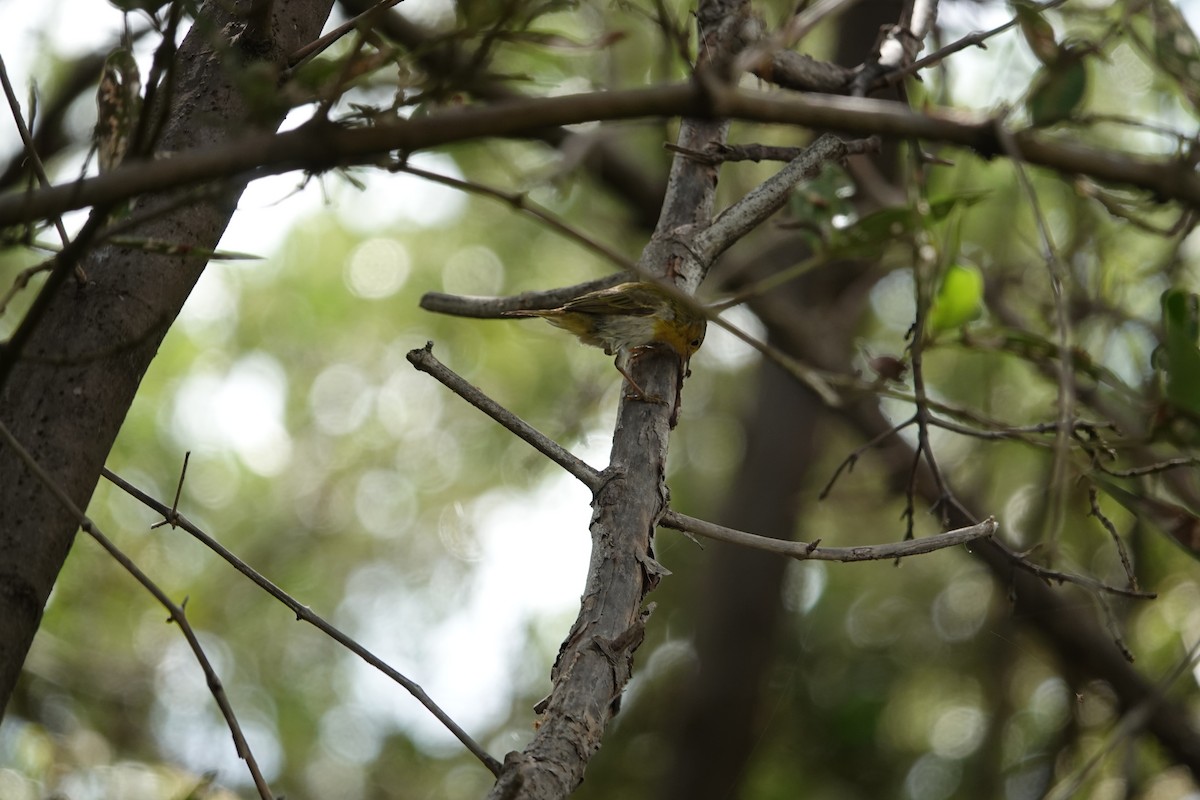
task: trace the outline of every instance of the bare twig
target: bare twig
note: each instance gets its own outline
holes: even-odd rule
[[[471,181],[466,181],[416,168],[403,162],[389,167],[391,172],[403,172],[464,191],[489,197],[502,201],[519,211],[535,218],[553,230],[612,262],[616,267],[633,272],[637,268],[632,260],[605,244],[591,237],[542,206],[530,200],[525,193],[508,192]]]
[[[381,0],[376,5],[359,14],[293,53],[289,58],[289,72],[293,71],[302,64],[308,61],[327,49],[339,39],[356,29],[360,23],[367,21],[371,17],[400,3],[403,0]]]
[[[177,513],[178,505],[185,479],[188,465],[190,458],[190,451],[186,451],[184,460],[177,486],[177,490],[171,507],[168,514],[164,514],[164,519],[161,521],[152,525],[150,529],[155,529],[164,525],[171,524],[171,520],[177,517]]]
[[[423,348],[418,348],[409,352],[407,357],[416,369],[429,374],[560,466],[595,493],[606,483],[606,476],[601,472],[596,470],[497,403],[471,384],[448,368],[432,355],[432,341]]]
[[[1016,26],[1018,18],[1014,17],[1008,21],[989,30],[972,32],[903,68],[890,72],[877,78],[872,88],[876,89],[895,84],[927,67],[941,62],[951,55],[969,47],[979,47],[986,50],[986,42],[997,35]],[[1039,7],[1043,11],[1062,5],[1067,0],[1052,0]]]
[[[827,162],[841,162],[847,155],[846,145],[836,136],[825,134],[816,140],[783,168],[724,211],[707,228],[696,235],[692,245],[700,260],[710,264],[721,253],[785,204],[797,182],[817,178]]]
[[[1108,731],[1108,741],[1096,748],[1092,756],[1045,794],[1044,800],[1070,800],[1079,796],[1085,780],[1096,772],[1100,765],[1117,749],[1149,724],[1157,707],[1169,702],[1172,695],[1171,688],[1181,677],[1190,673],[1200,657],[1200,642],[1196,642],[1187,653],[1183,654],[1173,668],[1159,679],[1143,700],[1125,710],[1117,724]]]
[[[1153,599],[1157,597],[1157,593],[1113,586],[1090,577],[1043,567],[1030,561],[1022,554],[1014,552],[997,540],[993,540],[1000,552],[1016,567],[1030,573],[1047,582],[1062,583],[1074,583],[1092,591],[1139,599]]]
[[[1113,541],[1118,553],[1129,582],[1129,589],[1138,590],[1138,582],[1128,553],[1123,541],[1111,520],[1100,509],[1098,490],[1095,485],[1089,485],[1088,494],[1091,516],[1095,517],[1109,534]]]
[[[407,690],[449,730],[460,742],[494,774],[498,774],[500,765],[442,709],[429,697],[422,687],[391,667],[366,648],[266,578],[173,508],[167,506],[105,467],[101,472],[105,478],[148,507],[163,515],[164,521],[173,528],[182,528],[273,597],[285,605],[301,620],[314,626]]]
[[[24,269],[15,276],[12,284],[0,299],[0,317],[4,314],[10,302],[26,287],[33,276],[40,273],[49,271],[53,268],[54,260],[50,259]]]
[[[44,187],[50,186],[50,182],[41,159],[36,148],[33,136],[20,111],[20,105],[13,88],[2,56],[0,56],[0,82],[24,147],[39,183]],[[69,237],[60,216],[54,215],[53,220],[63,246],[66,247],[69,241]]]
[[[931,416],[928,421],[931,426],[938,427],[951,432],[983,440],[1018,440],[1030,443],[1035,443],[1034,435],[1052,433],[1056,434],[1061,426],[1059,422],[1047,422],[1021,426],[998,426],[993,429],[976,429],[946,420]],[[1114,429],[1116,424],[1109,422],[1096,422],[1076,419],[1072,424],[1072,431],[1083,430],[1093,432],[1103,428]],[[1195,463],[1190,458],[1187,463]],[[1117,471],[1109,474],[1118,475]]]
[[[1041,245],[1055,307],[1055,323],[1059,352],[1057,376],[1058,394],[1057,398],[1059,427],[1056,436],[1051,478],[1052,504],[1049,525],[1051,542],[1056,540],[1065,522],[1067,460],[1069,456],[1069,440],[1076,399],[1073,377],[1073,354],[1071,348],[1072,328],[1064,285],[1069,273],[1058,254],[1036,192],[1027,174],[1011,133],[997,120],[997,137],[1010,158],[1018,180],[1028,199]]]
[[[72,241],[53,259],[54,265],[34,301],[9,340],[0,344],[0,388],[4,385],[21,355],[26,343],[41,320],[53,297],[69,273],[79,264],[92,244],[94,238],[107,217],[107,207],[95,207]]]
[[[851,471],[862,454],[878,445],[917,421],[916,417],[914,416],[882,432],[865,444],[857,448],[840,463],[827,483],[818,496],[819,501],[828,497],[843,471]]]
[[[1104,473],[1117,477],[1138,477],[1153,474],[1183,467],[1195,466],[1200,463],[1200,459],[1193,457],[1177,457],[1146,465],[1124,469],[1115,469],[1107,468],[1102,465],[1096,465]]]
[[[273,795],[257,763],[241,729],[223,686],[188,621],[183,607],[179,606],[106,536],[84,512],[77,507],[70,497],[40,465],[4,424],[0,421],[0,438],[14,452],[27,468],[77,521],[82,529],[94,539],[162,605],[169,611],[169,619],[178,625],[205,674],[206,681],[233,736],[238,756],[245,761],[261,798],[271,800]]]
[[[781,30],[763,38],[753,46],[747,48],[738,57],[735,68],[737,74],[748,71],[757,74],[766,70],[773,56],[778,52],[788,51],[798,43],[820,22],[844,12],[856,4],[859,0],[820,0],[791,17]]]
[[[821,547],[819,538],[811,543],[784,540],[743,532],[668,510],[659,522],[660,526],[800,560],[815,560],[849,562],[873,560],[889,560],[923,554],[993,536],[998,527],[995,519],[990,517],[977,525],[920,538],[884,544],[849,547]]]

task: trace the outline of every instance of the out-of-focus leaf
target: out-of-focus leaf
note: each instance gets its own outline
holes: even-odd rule
[[[972,206],[982,200],[989,193],[985,191],[966,191],[929,201],[929,211],[924,216],[911,207],[888,208],[864,217],[853,225],[837,230],[830,239],[829,250],[831,255],[844,256],[864,256],[879,252],[891,241],[905,238],[929,224],[943,221],[955,208]]]
[[[141,111],[140,72],[129,46],[124,45],[113,50],[106,59],[97,92],[97,120],[95,133],[100,173],[109,172],[120,164],[126,153]]]
[[[626,38],[628,35],[625,31],[615,30],[604,33],[592,41],[586,42],[575,40],[563,34],[533,31],[522,31],[505,33],[499,37],[504,40],[520,44],[526,44],[563,50],[585,51],[602,50]]]
[[[1102,476],[1093,474],[1088,478],[1110,497],[1139,519],[1149,523],[1162,532],[1194,558],[1200,559],[1200,517],[1185,507],[1156,498],[1130,492]]]
[[[1170,289],[1163,293],[1161,300],[1164,342],[1156,360],[1167,372],[1166,393],[1168,401],[1177,408],[1195,414],[1200,414],[1200,347],[1196,346],[1200,338],[1200,299],[1194,294],[1178,289]]]
[[[1086,95],[1088,75],[1082,52],[1064,49],[1056,61],[1041,68],[1034,79],[1033,87],[1026,101],[1026,108],[1032,123],[1036,126],[1048,126],[1070,118]]]
[[[1185,96],[1194,108],[1200,107],[1200,41],[1176,6],[1167,0],[1152,0],[1150,7],[1154,33],[1154,51],[1158,64],[1177,81]]]
[[[1014,9],[1019,28],[1034,55],[1045,65],[1052,65],[1059,58],[1060,49],[1053,28],[1042,15],[1039,7],[1025,0],[1014,3]]]
[[[991,193],[987,190],[968,190],[929,201],[929,218],[934,221],[941,221],[957,208],[966,208],[972,206],[981,201]]]
[[[984,283],[982,274],[978,267],[971,265],[953,264],[946,270],[929,314],[927,329],[932,333],[956,329],[981,316],[983,308],[983,295]]]

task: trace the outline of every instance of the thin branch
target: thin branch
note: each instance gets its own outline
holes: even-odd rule
[[[784,167],[720,214],[710,225],[695,236],[692,247],[702,262],[709,264],[721,253],[786,204],[795,185],[802,181],[816,179],[828,162],[840,162],[846,158],[847,145],[834,135],[824,134]]]
[[[687,532],[708,538],[800,560],[815,560],[849,562],[876,560],[890,560],[923,554],[993,536],[999,526],[991,517],[976,525],[930,536],[885,544],[848,547],[820,547],[821,538],[811,543],[783,540],[757,535],[726,527],[668,510],[659,522],[661,527]]]
[[[33,136],[20,111],[20,105],[11,83],[2,55],[0,55],[0,83],[2,87],[25,150],[39,183],[45,188],[51,184],[41,159],[36,148]],[[69,237],[60,216],[54,215],[53,220],[63,246],[66,247],[69,241]]]
[[[288,73],[294,72],[299,66],[315,57],[328,48],[345,35],[357,29],[360,24],[366,22],[372,17],[402,2],[402,0],[381,0],[376,5],[359,14],[327,33],[294,52],[288,59]]]
[[[14,91],[2,56],[0,56],[0,81],[27,156],[40,185],[45,188],[51,185],[43,163],[38,153],[33,135],[20,110],[20,105]],[[29,277],[48,267],[39,264],[34,271],[26,270],[19,275],[12,288],[0,302],[0,315],[11,298],[27,284]],[[52,220],[64,249],[69,243],[69,237],[60,214],[53,214]],[[77,262],[73,268],[78,282],[86,283],[87,277],[81,265]]]
[[[986,41],[1016,26],[1018,18],[1014,17],[1008,21],[987,31],[975,31],[902,68],[878,77],[871,88],[878,89],[895,84],[929,66],[936,65],[951,55],[969,47],[979,47],[986,50]],[[1052,0],[1038,7],[1041,12],[1064,4],[1067,0]]]
[[[151,526],[152,530],[165,525],[172,524],[170,521],[178,516],[178,506],[185,480],[191,452],[187,450],[184,460],[179,479],[174,499],[168,513],[163,515],[163,520]]]
[[[923,360],[925,341],[925,328],[933,294],[926,274],[932,263],[922,255],[927,250],[914,238],[912,245],[915,264],[913,271],[915,292],[915,316],[911,331],[912,341],[909,349],[911,370],[916,411],[914,415],[917,427],[918,439],[916,453],[923,455],[940,495],[933,505],[934,509],[940,510],[943,527],[949,523],[949,513],[947,503],[951,498],[951,492],[935,457],[929,435],[929,421],[932,417],[928,402],[924,373]],[[913,511],[912,499],[915,491],[916,467],[915,461],[909,482],[906,512],[911,527]]]
[[[1129,588],[1136,591],[1139,587],[1136,576],[1128,553],[1124,543],[1111,520],[1100,509],[1098,489],[1094,484],[1088,486],[1088,495],[1090,510],[1090,515],[1096,518],[1108,533],[1113,541],[1129,582]]]
[[[1179,468],[1200,465],[1200,458],[1192,457],[1177,457],[1142,466],[1119,470],[1107,468],[1102,465],[1095,465],[1104,473],[1117,477],[1138,477],[1157,473]]]
[[[12,284],[0,299],[0,317],[5,313],[9,304],[28,284],[34,275],[52,270],[55,260],[51,258],[22,270],[15,276]]]
[[[1092,591],[1138,599],[1156,599],[1157,593],[1113,586],[1092,578],[1068,572],[1051,569],[1032,563],[1023,554],[1014,552],[997,540],[993,539],[998,550],[1016,567],[1032,574],[1048,583],[1074,583]]]
[[[595,494],[607,481],[607,476],[589,465],[497,403],[447,367],[432,354],[432,341],[424,347],[411,350],[406,358],[420,371],[428,373],[448,388],[526,442],[579,480]]]
[[[852,471],[862,454],[880,444],[916,422],[917,418],[913,416],[903,422],[897,424],[879,434],[866,443],[857,448],[846,457],[837,467],[827,483],[818,496],[818,500],[824,500],[830,495],[836,482],[843,471]]]
[[[1060,427],[1060,422],[1047,422],[1021,426],[1004,427],[1000,426],[990,430],[980,430],[946,420],[931,416],[927,422],[931,425],[957,434],[983,440],[1018,440],[1028,443],[1038,443],[1031,435],[1053,433],[1057,434]],[[1100,429],[1115,429],[1115,424],[1111,422],[1095,422],[1076,419],[1071,426],[1072,432],[1079,430],[1094,432]],[[1186,459],[1187,463],[1195,463],[1193,459]],[[1119,473],[1109,472],[1115,475]]]
[[[1141,701],[1125,710],[1120,719],[1108,732],[1108,741],[1101,747],[1096,747],[1092,756],[1045,794],[1044,800],[1068,800],[1079,797],[1085,780],[1096,772],[1102,763],[1107,758],[1123,743],[1128,741],[1151,722],[1157,707],[1169,702],[1171,688],[1181,677],[1190,673],[1200,657],[1200,640],[1181,657],[1176,665],[1157,682]]]
[[[1057,398],[1059,427],[1056,434],[1051,477],[1052,504],[1049,525],[1051,542],[1055,541],[1065,524],[1066,510],[1066,486],[1070,435],[1076,400],[1073,367],[1074,356],[1071,347],[1072,329],[1064,283],[1070,274],[1057,251],[1041,208],[1038,196],[1027,174],[1011,133],[998,120],[997,125],[998,139],[1009,156],[1019,182],[1028,200],[1041,246],[1054,303],[1058,351],[1057,374],[1058,394]]]
[[[406,173],[467,192],[493,198],[506,203],[518,211],[529,215],[540,221],[553,230],[612,262],[618,268],[632,272],[637,268],[632,260],[605,244],[589,236],[544,207],[530,200],[525,193],[509,192],[472,181],[466,181],[416,168],[404,163],[389,166],[389,171]]]
[[[439,720],[460,742],[494,774],[499,774],[500,764],[491,756],[427,695],[421,686],[391,667],[362,645],[304,605],[247,564],[180,513],[157,500],[108,469],[103,467],[102,476],[140,502],[162,515],[167,524],[185,530],[271,596],[285,605],[301,620],[312,625],[375,668],[405,689]]]
[[[21,358],[23,349],[48,308],[52,298],[66,279],[66,275],[74,270],[80,263],[93,243],[93,239],[107,218],[107,207],[95,207],[72,241],[53,259],[54,265],[29,309],[12,335],[7,342],[0,342],[0,387],[4,386],[16,363]]]
[[[241,729],[223,686],[188,621],[183,607],[179,606],[106,536],[84,512],[77,507],[65,490],[61,488],[12,434],[6,425],[0,422],[0,437],[26,467],[76,520],[81,528],[95,540],[169,612],[169,619],[178,625],[205,674],[206,682],[224,717],[233,737],[238,756],[245,761],[261,798],[271,800],[273,795],[257,763]]]
[[[873,56],[865,62],[849,86],[849,93],[853,96],[866,96],[879,76],[902,68],[914,62],[923,47],[924,39],[935,23],[938,4],[937,0],[908,0],[903,4],[899,21],[895,25],[885,26]]]
[[[746,48],[738,57],[735,64],[735,75],[744,72],[751,72],[766,80],[771,80],[773,75],[772,62],[775,55],[789,51],[797,44],[817,25],[824,20],[845,12],[857,4],[858,0],[817,0],[819,1],[792,16],[779,32],[763,37],[754,46]]]

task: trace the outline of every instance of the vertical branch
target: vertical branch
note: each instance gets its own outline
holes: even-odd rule
[[[647,396],[661,397],[661,403],[623,397],[620,403],[606,481],[594,490],[591,558],[580,613],[564,641],[551,672],[553,690],[537,709],[544,716],[532,743],[521,753],[510,753],[490,798],[564,797],[578,787],[589,760],[599,748],[606,725],[619,709],[620,697],[632,674],[633,654],[643,640],[645,622],[653,608],[642,603],[667,571],[654,559],[653,533],[667,506],[665,467],[670,431],[682,381],[682,365],[673,353],[651,350],[633,359],[629,369]],[[713,215],[718,166],[676,155],[669,178],[667,194],[656,229],[639,260],[639,273],[675,282],[690,294],[698,287],[710,263],[694,257],[681,242],[686,231],[709,226]],[[729,64],[731,43],[749,8],[746,0],[708,0],[700,4],[698,74],[703,81]],[[729,124],[723,120],[683,120],[678,143],[683,149],[703,151],[725,141]]]

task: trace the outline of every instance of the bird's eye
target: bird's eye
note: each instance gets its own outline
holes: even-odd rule
[[[702,343],[701,339],[697,338],[692,340],[690,344],[692,348],[699,348]]]

